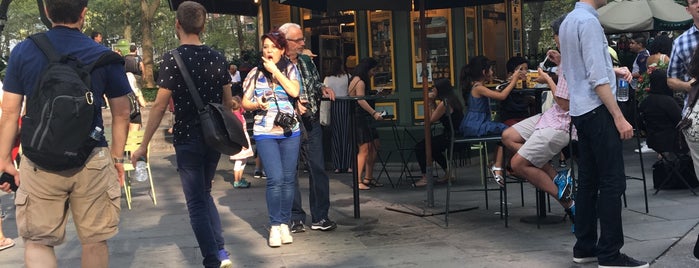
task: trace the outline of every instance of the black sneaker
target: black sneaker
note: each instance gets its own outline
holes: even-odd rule
[[[649,267],[649,263],[637,260],[636,260],[624,254],[620,254],[616,259],[610,261],[600,262],[598,266],[600,268],[605,268],[626,267],[635,267],[640,268]]]
[[[318,222],[312,223],[311,228],[312,230],[329,231],[336,229],[337,225],[337,224],[329,219],[322,219],[322,220]]]
[[[257,170],[253,172],[255,173],[254,174],[253,177],[255,178],[262,179],[266,179],[267,177],[265,172],[264,171]]]
[[[298,233],[305,232],[305,227],[302,221],[292,221],[290,228],[291,232],[294,233]]]

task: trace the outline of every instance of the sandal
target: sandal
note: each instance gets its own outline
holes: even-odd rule
[[[15,245],[15,241],[12,239],[7,237],[1,241],[0,242],[0,251],[5,249],[13,247]]]
[[[371,178],[364,178],[362,182],[364,184],[373,187],[382,187],[385,185],[379,182],[375,179]]]
[[[361,190],[369,190],[372,188],[366,184],[362,182],[358,182],[358,189]]]
[[[490,170],[493,177],[493,178],[498,185],[500,185],[500,187],[504,187],[505,185],[505,180],[503,176],[499,174],[495,173],[498,171],[503,171],[503,168],[494,166],[491,166]]]

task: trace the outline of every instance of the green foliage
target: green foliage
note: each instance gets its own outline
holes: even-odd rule
[[[147,102],[153,102],[155,99],[157,94],[158,88],[142,88],[141,90],[144,98]]]

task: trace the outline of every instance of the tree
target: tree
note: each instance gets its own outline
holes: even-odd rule
[[[151,29],[152,23],[160,4],[161,0],[140,0],[142,13],[141,20],[142,48],[144,69],[143,76],[146,88],[151,88],[155,87],[153,72],[153,64],[154,66],[153,55],[154,48],[153,45],[153,37]]]
[[[530,60],[543,61],[543,56],[539,53],[546,49],[555,49],[552,33],[550,29],[550,22],[573,9],[576,0],[562,0],[560,1],[553,1],[531,2],[525,3],[523,10],[524,21],[524,27],[527,32],[527,46],[526,48],[527,54],[532,56],[539,55],[540,58],[534,59],[530,58]]]

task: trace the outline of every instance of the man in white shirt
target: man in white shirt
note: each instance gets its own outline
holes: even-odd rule
[[[236,65],[232,63],[230,63],[229,66],[229,74],[230,74],[232,79],[232,83],[240,83],[241,81],[241,76]]]

